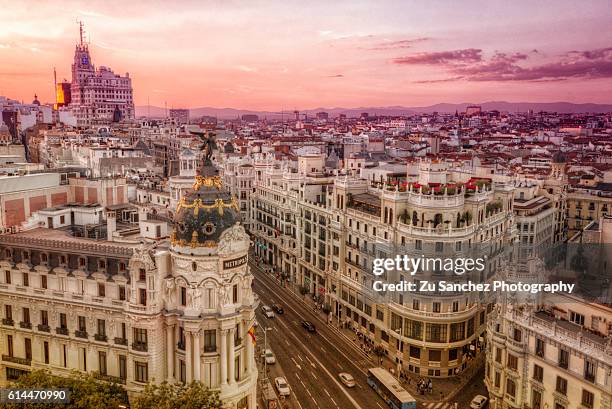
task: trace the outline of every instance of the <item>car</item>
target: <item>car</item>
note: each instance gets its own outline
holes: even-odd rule
[[[289,396],[290,394],[290,389],[288,384],[284,377],[276,377],[274,381],[277,390],[280,396]]]
[[[338,374],[339,377],[341,381],[346,387],[351,388],[355,386],[356,384],[354,379],[353,376],[348,373],[344,372]]]
[[[265,349],[264,354],[263,352],[262,357],[267,365],[275,364],[276,363],[275,356],[271,350],[272,349]]]
[[[305,320],[303,322],[302,320],[302,325],[308,332],[315,333],[316,331],[316,326],[309,321]]]
[[[284,314],[284,312],[283,308],[279,305],[278,304],[274,304],[272,307],[272,308],[276,313],[280,315]]]
[[[472,400],[470,404],[470,408],[473,409],[480,409],[485,408],[488,402],[488,398],[482,395],[476,395]]]
[[[274,318],[274,313],[270,307],[266,305],[263,305],[262,308],[261,308],[266,318]]]

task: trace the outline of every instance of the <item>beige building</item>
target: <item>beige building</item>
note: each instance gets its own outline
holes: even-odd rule
[[[114,380],[124,385],[130,396],[141,391],[148,382],[189,382],[194,379],[220,392],[220,398],[228,408],[255,409],[257,372],[253,343],[248,333],[253,324],[257,301],[251,289],[252,276],[247,265],[250,239],[241,225],[236,200],[216,188],[222,183],[218,176],[198,177],[193,189],[179,201],[176,216],[176,227],[169,242],[148,240],[143,245],[139,236],[120,238],[113,235],[113,241],[85,239],[72,236],[70,228],[52,229],[40,228],[9,235],[0,235],[0,298],[2,321],[0,328],[0,379],[4,382],[34,369],[47,369],[58,375],[68,374],[72,370],[95,372],[102,379]],[[107,219],[113,221],[115,209],[110,207]]]

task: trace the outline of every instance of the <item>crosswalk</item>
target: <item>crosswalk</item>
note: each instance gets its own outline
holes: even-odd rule
[[[446,402],[432,402],[428,403],[422,404],[422,407],[426,409],[454,409],[455,407],[454,403]]]

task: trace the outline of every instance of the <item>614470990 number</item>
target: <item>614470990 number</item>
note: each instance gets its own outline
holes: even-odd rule
[[[0,389],[0,403],[4,404],[15,403],[69,403],[69,389]]]

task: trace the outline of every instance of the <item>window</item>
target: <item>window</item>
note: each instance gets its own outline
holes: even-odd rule
[[[594,362],[587,360],[585,360],[584,376],[586,380],[587,380],[591,382],[595,382],[596,367]]]
[[[23,286],[28,287],[29,285],[29,274],[27,273],[23,273]]]
[[[78,330],[84,332],[86,332],[86,318],[83,316],[78,316]]]
[[[413,301],[413,307],[411,307],[415,310],[419,310],[420,307],[419,300],[415,299]]]
[[[147,345],[147,331],[146,329],[138,328],[134,328],[134,342],[138,344],[145,345]]]
[[[507,359],[507,367],[513,370],[517,370],[518,366],[518,358],[515,356],[511,354],[508,354]]]
[[[519,329],[515,328],[514,331],[513,337],[514,341],[519,342],[523,341],[522,340],[522,331]]]
[[[462,340],[466,337],[464,336],[465,330],[465,325],[464,321],[459,323],[452,323],[450,329],[450,342],[454,342]]]
[[[441,309],[441,303],[439,302],[433,302],[432,309],[433,312],[435,313],[439,313]]]
[[[542,382],[543,380],[543,368],[537,365],[534,365],[533,375],[533,379],[539,382]]]
[[[140,268],[139,271],[139,281],[145,281],[146,279],[146,270],[144,268]]]
[[[447,324],[440,324],[426,323],[426,342],[446,342],[447,338]]]
[[[405,322],[405,331],[404,336],[408,337],[408,338],[421,340],[422,338],[422,323],[419,321],[415,321],[406,319]]]
[[[216,330],[204,330],[204,352],[215,352],[216,350]]]
[[[452,305],[452,312],[458,312],[459,310],[459,303],[458,301],[454,301]]]
[[[415,250],[422,250],[422,240],[415,240]]]
[[[449,350],[449,356],[448,360],[451,361],[457,360],[458,358],[458,349],[456,348],[454,348]]]
[[[410,351],[410,357],[420,359],[421,348],[414,346],[410,346],[409,353]]]
[[[566,350],[560,349],[559,352],[559,367],[566,369],[568,368],[569,364],[569,352]]]
[[[502,359],[502,350],[500,348],[496,348],[496,352],[495,361],[499,363],[501,363]]]
[[[441,350],[429,350],[429,361],[432,362],[440,362],[441,360]]]
[[[13,345],[13,336],[11,335],[7,335],[7,352],[9,357],[13,357],[14,352]]]
[[[186,366],[184,361],[183,360],[179,360],[179,378],[180,382],[185,383],[186,383]]]
[[[98,355],[99,355],[98,359],[99,363],[99,372],[102,376],[107,374],[107,370],[106,353],[103,351],[99,351]]]
[[[500,373],[496,371],[495,374],[495,387],[498,388],[500,387],[501,383],[501,375]]]
[[[542,402],[542,398],[541,393],[537,390],[533,389],[532,392],[532,408],[535,409],[543,409],[541,408]]]
[[[540,338],[536,338],[536,355],[540,357],[544,357],[545,346],[545,342],[541,339]]]
[[[509,396],[514,397],[516,396],[516,386],[515,382],[511,379],[507,379],[506,384],[506,392]]]
[[[106,334],[105,329],[105,320],[103,319],[98,319],[97,322],[97,331],[98,335],[103,336],[107,335]]]
[[[584,321],[585,319],[584,315],[570,311],[570,321],[576,324],[580,325],[584,325]]]
[[[44,310],[41,310],[41,325],[46,326],[48,326],[48,311]]]
[[[105,297],[105,284],[101,283],[98,283],[98,296],[101,297]]]
[[[65,313],[61,313],[60,312],[59,317],[60,328],[65,329],[67,329],[67,320],[66,315]]]
[[[46,289],[48,288],[47,275],[41,275],[41,287],[42,289]]]
[[[26,360],[30,360],[31,362],[32,356],[32,350],[31,339],[29,338],[25,338],[24,340],[25,358]]]
[[[119,355],[118,359],[119,365],[119,378],[125,380],[127,377],[127,361],[126,356],[122,355]]]
[[[148,364],[145,362],[140,362],[136,361],[135,363],[134,361],[135,375],[135,380],[138,382],[144,383],[148,382]]]
[[[11,284],[11,271],[9,270],[5,270],[5,283],[7,284]]]
[[[125,286],[119,286],[118,289],[119,296],[119,300],[124,301],[125,301],[126,297],[126,291]]]
[[[29,308],[25,307],[24,307],[22,311],[23,319],[21,320],[25,323],[29,324],[30,322],[30,312]]]
[[[12,306],[7,304],[5,304],[5,319],[8,320],[12,320]]]
[[[556,383],[556,391],[561,394],[566,395],[567,391],[567,380],[559,376],[557,376]]]
[[[439,253],[442,252],[443,252],[444,243],[442,242],[436,242],[435,245],[435,251]]]
[[[186,297],[187,299],[186,292],[186,287],[181,287],[180,290],[180,301],[182,306],[186,306]]]
[[[234,304],[238,303],[238,287],[235,283],[232,288],[232,301]]]
[[[44,362],[45,364],[49,364],[49,345],[48,341],[44,341],[43,344],[43,350]]]
[[[588,408],[593,408],[594,406],[594,394],[591,392],[584,389],[583,388],[582,395],[582,399],[581,401],[582,405]]]
[[[146,293],[146,289],[139,289],[139,304],[145,306],[146,306],[146,298],[147,294]]]

